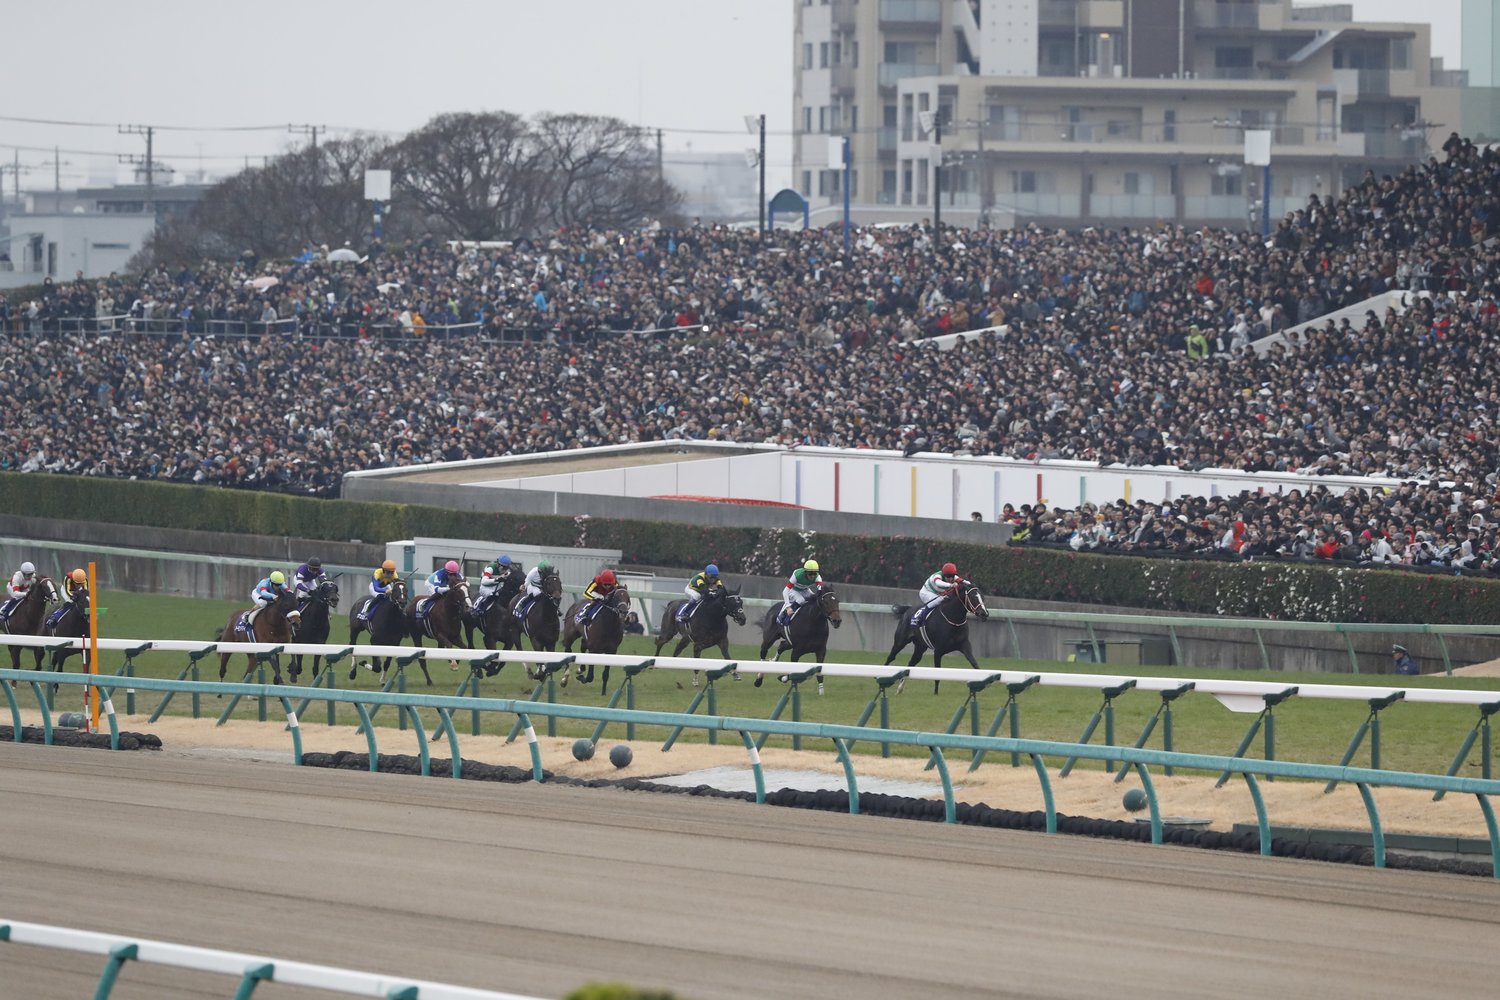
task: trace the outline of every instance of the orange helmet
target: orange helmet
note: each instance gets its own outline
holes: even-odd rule
[[[598,581],[600,584],[612,586],[617,584],[617,578],[614,572],[609,569],[605,569],[599,574]]]
[[[394,573],[396,570],[396,565],[393,560],[387,559],[382,564],[381,569],[389,573]]]
[[[84,570],[80,568],[75,568],[69,575],[73,582],[77,584],[83,584],[87,581],[87,576]]]

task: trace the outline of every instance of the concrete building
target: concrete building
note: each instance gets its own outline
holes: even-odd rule
[[[1469,88],[1463,93],[1462,116],[1463,132],[1477,140],[1500,141],[1500,13],[1494,0],[1463,0],[1461,60],[1468,77]]]
[[[712,153],[687,150],[665,153],[663,160],[663,168],[666,178],[683,196],[681,214],[688,219],[698,218],[708,222],[725,222],[757,219],[758,174],[755,163],[744,153]]]
[[[795,182],[810,196],[816,223],[830,223],[842,213],[842,173],[829,167],[829,137],[851,138],[850,198],[861,222],[933,216],[939,129],[943,156],[941,217],[949,223],[1007,222],[1146,224],[1160,220],[1228,225],[1260,219],[1262,170],[1244,167],[1245,130],[1271,131],[1271,218],[1305,204],[1309,194],[1335,195],[1370,169],[1390,171],[1423,158],[1460,124],[1461,77],[1431,57],[1430,25],[1353,22],[1349,3],[1294,8],[1291,0],[793,0],[797,4],[794,102]]]

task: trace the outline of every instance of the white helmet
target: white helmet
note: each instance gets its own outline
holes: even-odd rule
[[[34,564],[29,561],[26,561],[21,564],[20,570],[23,575],[30,576],[35,574],[36,570]]]

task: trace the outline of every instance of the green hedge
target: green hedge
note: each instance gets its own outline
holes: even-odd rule
[[[729,574],[778,575],[814,555],[830,580],[914,588],[941,562],[954,561],[993,596],[1284,620],[1367,622],[1463,623],[1500,622],[1500,581],[1395,571],[1272,562],[1238,563],[1105,556],[903,537],[840,536],[791,530],[701,526],[662,522],[458,511],[416,505],[315,499],[219,488],[40,474],[0,473],[0,510],[19,515],[235,533],[377,543],[416,536],[470,538],[564,548],[579,546],[620,549],[625,563],[690,567],[714,560]]]

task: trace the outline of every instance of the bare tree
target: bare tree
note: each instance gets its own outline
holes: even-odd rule
[[[547,156],[549,187],[548,216],[555,225],[590,225],[602,228],[615,228],[636,223],[647,217],[660,217],[674,212],[681,197],[658,176],[657,163],[642,130],[613,117],[572,114],[543,114],[535,122],[538,139]]]

